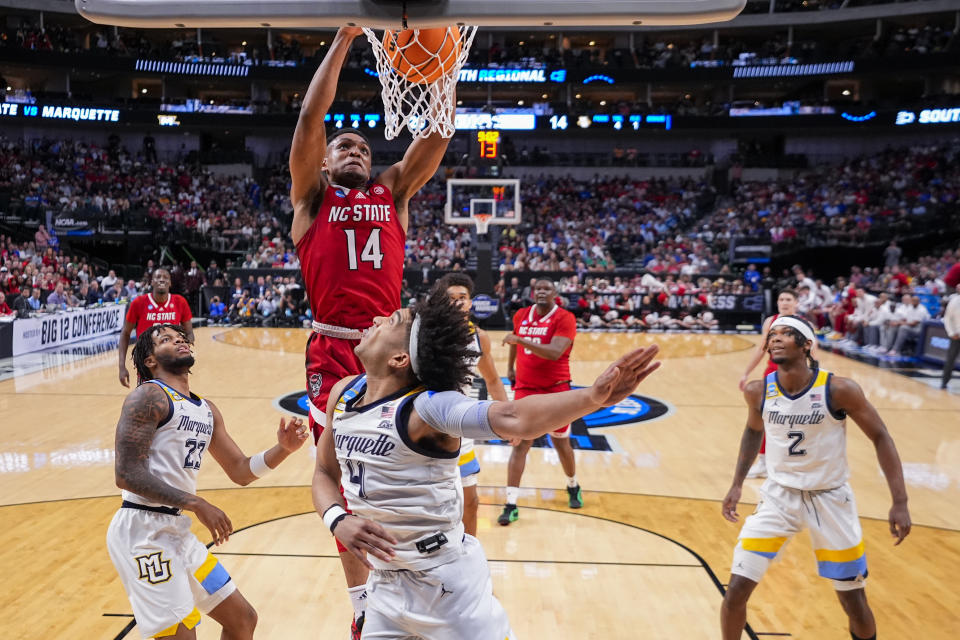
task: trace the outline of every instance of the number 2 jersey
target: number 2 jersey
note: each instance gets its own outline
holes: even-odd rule
[[[169,413],[157,428],[148,453],[147,461],[150,474],[177,489],[192,494],[196,493],[196,481],[202,458],[207,449],[213,434],[214,424],[213,413],[206,401],[192,393],[189,397],[184,397],[174,389],[156,379],[143,383],[158,385],[168,397]],[[154,502],[127,490],[122,490],[122,499],[148,506],[171,506]]]
[[[361,375],[352,382],[338,399],[333,416],[333,434],[335,451],[340,466],[343,494],[353,513],[378,523],[397,539],[396,557],[389,563],[367,555],[375,569],[421,571],[452,561],[459,555],[463,537],[462,516],[462,492],[458,468],[459,451],[448,452],[427,450],[411,440],[407,431],[407,423],[416,397],[424,388],[407,388],[374,403],[358,407],[366,390],[366,375]],[[437,549],[418,549],[417,544],[439,533],[444,535],[446,543]]]
[[[554,336],[570,338],[571,344],[556,361],[538,356],[525,347],[517,344],[516,365],[516,388],[547,389],[571,380],[569,358],[576,332],[576,321],[573,314],[556,304],[551,311],[542,316],[538,315],[536,305],[518,310],[513,318],[513,331],[517,336],[539,344],[550,344]]]
[[[387,316],[400,307],[406,235],[398,217],[392,194],[384,185],[374,183],[366,192],[333,185],[328,186],[315,219],[296,247],[307,294],[315,321],[352,329],[367,329],[375,316]]]
[[[846,415],[830,406],[830,390],[831,372],[816,369],[809,387],[794,396],[789,395],[780,387],[776,371],[767,375],[761,409],[766,437],[766,464],[769,478],[785,487],[808,491],[832,489],[843,485],[848,479],[849,469],[846,457]]]

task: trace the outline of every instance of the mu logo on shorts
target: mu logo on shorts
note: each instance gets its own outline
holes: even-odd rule
[[[134,559],[138,562],[139,575],[139,579],[146,580],[152,584],[162,583],[168,581],[172,576],[170,569],[170,562],[162,558],[162,552],[156,552],[148,555],[139,556]]]
[[[573,447],[582,450],[605,451],[621,451],[613,437],[593,430],[632,424],[658,419],[672,412],[672,408],[664,402],[650,397],[638,395],[630,395],[618,404],[592,413],[574,422],[571,426],[570,440]],[[309,415],[309,402],[307,394],[301,390],[277,398],[274,403],[280,410],[302,416]],[[534,441],[533,447],[551,448],[550,438],[543,436]],[[512,391],[508,379],[502,378],[509,398],[512,398]],[[486,444],[509,446],[506,441],[486,441]],[[476,388],[468,394],[476,398]],[[574,385],[572,388],[581,388]]]

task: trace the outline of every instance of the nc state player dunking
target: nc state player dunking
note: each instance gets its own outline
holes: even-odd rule
[[[401,160],[371,180],[371,147],[365,135],[356,129],[344,128],[327,135],[323,121],[335,97],[339,73],[353,41],[363,31],[358,28],[341,28],[306,92],[292,143],[289,164],[292,178],[291,199],[294,210],[292,234],[314,320],[306,351],[307,390],[310,401],[310,425],[316,442],[324,428],[326,407],[331,388],[342,378],[363,373],[363,366],[352,350],[377,316],[389,316],[400,304],[409,199],[436,173],[450,140],[437,134],[414,140]],[[366,598],[367,568],[337,542],[355,614],[354,637],[359,638]]]

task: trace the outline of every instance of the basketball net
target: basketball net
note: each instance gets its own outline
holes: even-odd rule
[[[490,214],[474,214],[472,218],[476,226],[478,235],[483,235],[488,232],[488,228],[492,215]]]
[[[394,139],[406,127],[414,137],[425,138],[437,131],[445,138],[452,137],[455,132],[456,95],[455,91],[460,71],[468,56],[470,47],[477,30],[476,26],[450,27],[451,33],[455,33],[459,39],[459,47],[453,47],[448,54],[448,58],[440,61],[442,68],[446,70],[436,81],[428,83],[413,82],[395,70],[384,47],[382,31],[378,33],[368,27],[363,30],[375,54],[378,74],[382,87],[381,93],[384,106],[385,139]],[[415,35],[407,45],[401,48],[401,57],[404,49],[415,46],[422,50],[418,42],[419,30],[414,30]]]

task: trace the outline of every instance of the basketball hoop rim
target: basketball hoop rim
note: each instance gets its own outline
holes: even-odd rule
[[[474,214],[472,218],[477,230],[477,234],[486,234],[491,220],[493,216],[490,214]]]

